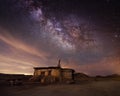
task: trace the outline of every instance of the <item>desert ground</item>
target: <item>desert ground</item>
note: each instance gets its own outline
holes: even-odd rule
[[[0,96],[120,96],[120,81],[95,81],[91,82],[82,82],[79,84],[64,84],[48,85],[38,85],[40,84],[34,85],[29,85],[13,86],[1,86]]]

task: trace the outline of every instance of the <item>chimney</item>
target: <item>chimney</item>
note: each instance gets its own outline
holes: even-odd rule
[[[58,62],[58,67],[61,68],[61,63],[60,65],[61,59],[59,59]]]

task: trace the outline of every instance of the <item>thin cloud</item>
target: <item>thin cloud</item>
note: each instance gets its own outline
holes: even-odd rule
[[[19,40],[15,38],[9,34],[8,35],[9,31],[8,33],[7,31],[2,29],[1,27],[0,29],[1,33],[0,36],[0,40],[1,40],[11,46],[19,50],[21,50],[30,54],[38,56],[41,58],[43,58],[48,55],[48,54],[44,52],[41,50],[42,51],[35,49],[37,48],[32,47],[28,45],[23,42],[22,42]]]

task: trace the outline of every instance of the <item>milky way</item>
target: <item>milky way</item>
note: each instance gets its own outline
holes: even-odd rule
[[[0,3],[0,72],[5,73],[17,73],[32,74],[33,70],[32,68],[38,66],[56,66],[59,58],[61,58],[62,62],[62,67],[74,68],[76,71],[85,73],[91,75],[96,75],[98,74],[103,75],[117,73],[115,74],[120,74],[120,62],[119,64],[120,53],[119,48],[120,50],[120,19],[119,0],[114,1],[112,0],[105,0],[97,1],[93,0],[91,1],[87,0],[83,1],[75,0],[70,0],[69,2],[64,0],[23,0],[1,0]]]

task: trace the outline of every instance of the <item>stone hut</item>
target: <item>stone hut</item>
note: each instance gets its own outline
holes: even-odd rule
[[[34,81],[38,81],[42,83],[49,83],[64,82],[72,82],[74,79],[74,75],[73,77],[74,73],[74,70],[72,69],[66,68],[62,68],[60,64],[60,60],[59,59],[58,66],[54,67],[34,67],[34,73],[33,77]]]

